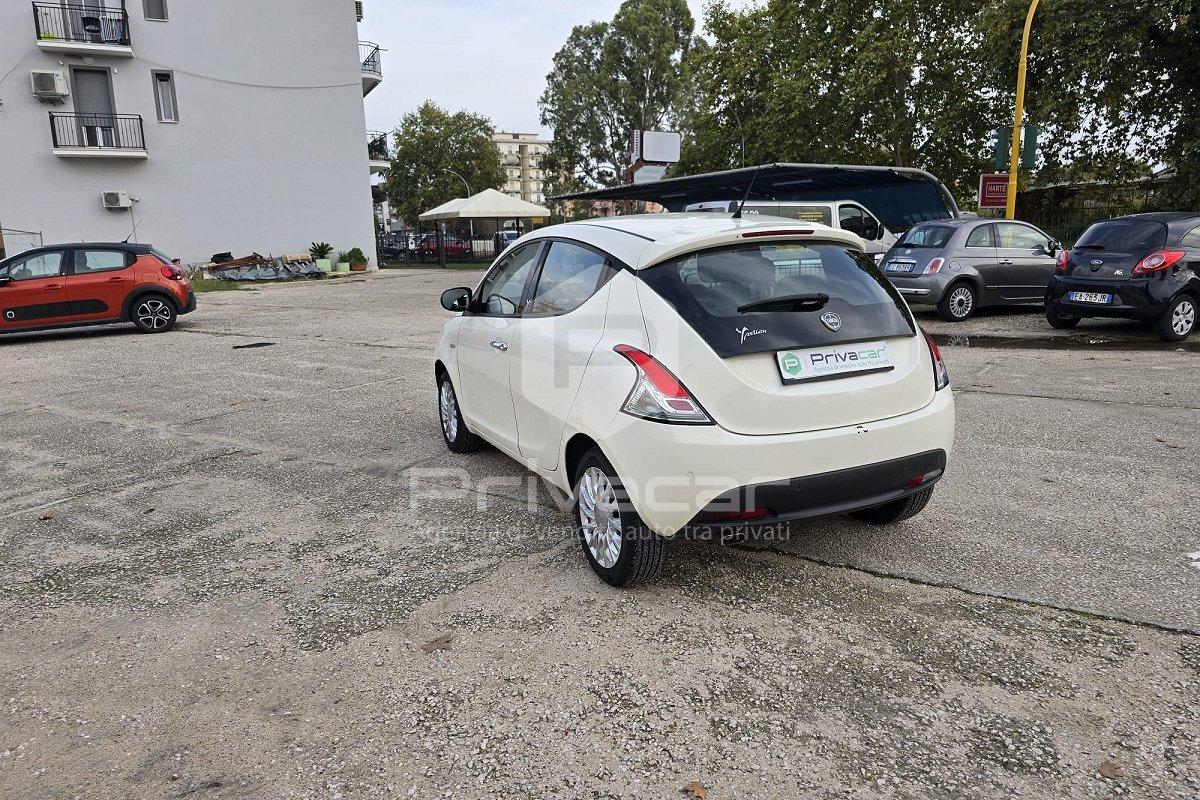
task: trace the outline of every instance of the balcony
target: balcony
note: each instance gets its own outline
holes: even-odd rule
[[[54,155],[67,158],[147,159],[142,116],[138,115],[51,113],[50,118]]]
[[[364,97],[383,81],[381,62],[382,58],[382,51],[378,44],[367,42],[359,42],[359,56],[361,64],[361,74]]]
[[[45,52],[67,54],[112,56],[130,58],[134,55],[131,43],[128,13],[123,9],[110,9],[87,6],[44,2],[32,2],[38,48]]]
[[[370,169],[371,173],[381,173],[390,168],[393,155],[390,140],[390,133],[375,131],[368,131],[367,135]]]

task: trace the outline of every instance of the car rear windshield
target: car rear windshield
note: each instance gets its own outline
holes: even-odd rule
[[[1167,226],[1161,222],[1142,220],[1111,220],[1092,224],[1075,243],[1076,248],[1100,250],[1111,252],[1128,252],[1140,255],[1166,246]]]
[[[954,228],[946,226],[930,225],[918,225],[908,230],[898,243],[898,246],[917,248],[943,248],[953,235]]]
[[[914,335],[917,328],[896,290],[878,270],[869,256],[840,244],[805,241],[744,245],[695,253],[640,271],[639,277],[674,308],[721,358],[758,352]],[[758,301],[798,296],[808,297],[788,310],[738,311],[739,307]]]

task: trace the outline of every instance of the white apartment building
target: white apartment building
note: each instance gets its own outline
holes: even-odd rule
[[[360,246],[376,265],[363,97],[383,79],[379,48],[357,40],[362,3],[345,0],[39,0],[0,2],[0,227],[41,232],[45,242],[130,240],[149,244],[185,262],[201,262],[218,252],[276,254],[305,252],[312,241],[327,241],[340,251]]]
[[[544,155],[549,149],[552,142],[541,138],[537,133],[508,133],[498,132],[493,134],[493,139],[500,152],[502,163],[506,172],[505,193],[536,204],[544,204],[545,200],[544,175],[541,162]]]

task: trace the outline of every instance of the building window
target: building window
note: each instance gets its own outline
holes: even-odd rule
[[[144,12],[145,20],[165,21],[168,19],[167,4],[167,0],[143,0]]]
[[[159,122],[179,122],[176,96],[172,72],[167,71],[152,71],[152,77],[158,118]]]

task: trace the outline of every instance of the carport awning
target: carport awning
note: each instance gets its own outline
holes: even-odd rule
[[[779,201],[850,200],[860,203],[879,217],[889,228],[902,229],[925,220],[949,218],[958,215],[958,207],[948,189],[932,174],[916,168],[845,165],[775,163],[756,167],[673,178],[649,184],[625,186],[580,193],[553,198],[557,200],[638,200],[658,203],[673,211],[682,211],[689,204],[711,201],[740,201],[753,180],[752,199]]]
[[[493,189],[487,189],[468,198],[455,199],[424,213],[419,216],[420,221],[438,221],[464,219],[498,220],[546,218],[550,216],[550,209],[505,194]]]

